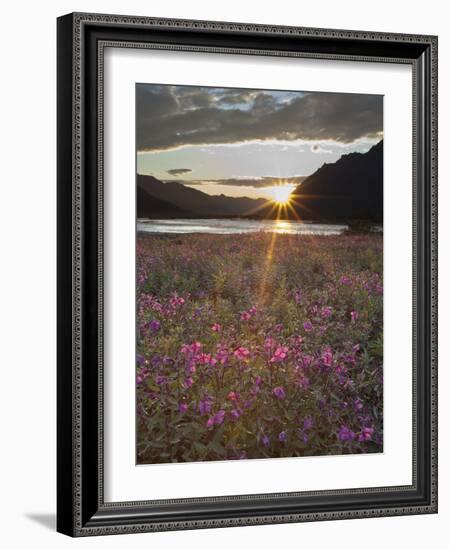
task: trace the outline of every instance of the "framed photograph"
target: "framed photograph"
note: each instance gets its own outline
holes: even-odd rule
[[[437,37],[78,13],[58,18],[58,532],[79,536],[429,513],[437,512],[437,374],[436,370],[437,252]]]

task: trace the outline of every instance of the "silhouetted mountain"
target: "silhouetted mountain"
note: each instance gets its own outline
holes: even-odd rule
[[[137,218],[173,218],[192,217],[192,213],[169,202],[156,197],[147,192],[139,186],[137,186]]]
[[[311,220],[349,220],[354,219],[381,222],[383,218],[383,141],[380,141],[366,153],[351,153],[343,156],[334,163],[325,164],[300,184],[292,194],[295,209],[300,218]]]
[[[292,194],[291,206],[294,210],[287,208],[281,210],[281,218],[312,220],[315,221],[362,220],[382,222],[383,216],[383,140],[364,153],[351,153],[343,156],[334,163],[324,164],[300,184]],[[224,217],[275,218],[279,216],[279,211],[271,200],[229,197],[224,195],[212,196],[177,182],[162,182],[152,176],[137,175],[137,190],[138,218],[213,217]]]
[[[152,176],[138,174],[137,179],[138,199],[138,217],[158,217],[157,208],[151,205],[150,197],[163,201],[165,209],[169,212],[168,204],[174,209],[181,209],[185,214],[174,213],[172,217],[181,217],[198,216],[202,217],[237,216],[250,215],[269,202],[264,199],[252,199],[245,197],[228,197],[224,195],[212,196],[177,182],[162,182]],[[143,198],[143,204],[139,206],[139,196]]]

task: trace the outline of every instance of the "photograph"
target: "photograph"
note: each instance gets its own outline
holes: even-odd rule
[[[377,453],[383,453],[383,95],[293,90],[244,89],[144,83],[135,83],[136,187],[136,464],[175,463]]]

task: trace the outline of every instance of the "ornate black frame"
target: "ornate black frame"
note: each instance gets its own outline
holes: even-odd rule
[[[58,473],[57,530],[72,536],[81,536],[167,530],[427,513],[437,512],[437,218],[437,37],[429,36],[302,28],[75,13],[58,18],[58,437]],[[105,503],[103,497],[102,459],[103,383],[102,336],[103,240],[102,220],[103,212],[102,133],[103,49],[107,45],[243,54],[407,63],[413,67],[413,251],[413,310],[413,482],[410,486],[207,498],[158,501]]]

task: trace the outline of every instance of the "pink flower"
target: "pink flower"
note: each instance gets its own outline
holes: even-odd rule
[[[184,298],[180,297],[177,296],[177,294],[173,294],[175,295],[169,300],[169,304],[174,307],[178,307],[184,304],[185,302]]]
[[[333,357],[331,350],[328,347],[323,353],[321,357],[321,359],[324,365],[327,366],[331,366]]]
[[[195,359],[199,364],[215,366],[217,362],[211,355],[212,354],[200,353],[195,358]]]
[[[326,306],[322,308],[321,312],[321,316],[326,319],[330,317],[332,314],[332,308],[328,306]]]
[[[237,401],[239,397],[239,396],[236,392],[232,391],[228,393],[227,399],[229,399],[231,401]]]
[[[250,351],[247,348],[243,347],[239,347],[234,351],[234,355],[238,360],[243,361],[247,359],[250,355]]]
[[[201,343],[197,341],[189,345],[190,344],[183,344],[181,347],[181,353],[185,354],[196,353],[202,348],[202,344]]]
[[[353,322],[355,322],[358,318],[359,317],[359,313],[356,311],[351,311],[350,314],[352,323]]]
[[[279,346],[276,350],[273,356],[270,360],[271,363],[283,361],[287,356],[288,351],[288,347],[284,346]]]
[[[202,344],[201,343],[197,341],[192,344],[191,347],[192,352],[196,352],[200,350],[202,348]]]
[[[188,409],[188,405],[185,403],[180,403],[178,408],[180,413],[182,414],[186,412]]]
[[[216,357],[219,362],[223,365],[228,362],[229,357],[229,353],[227,349],[227,348],[221,346],[217,346],[217,350]]]
[[[189,377],[187,377],[184,381],[183,385],[185,389],[186,388],[190,388],[193,384],[193,378]]]
[[[351,283],[350,279],[346,275],[342,275],[344,276],[341,276],[339,281],[341,285],[349,286]]]
[[[211,331],[217,332],[221,332],[222,327],[221,326],[219,323],[214,323],[211,328],[213,330]]]
[[[251,319],[257,312],[257,308],[254,306],[249,309],[250,310],[244,311],[240,314],[240,320],[245,321],[247,321]]]
[[[368,441],[372,439],[372,436],[374,432],[374,428],[372,427],[366,427],[366,426],[362,428],[361,432],[358,437],[358,440],[361,441]]]

